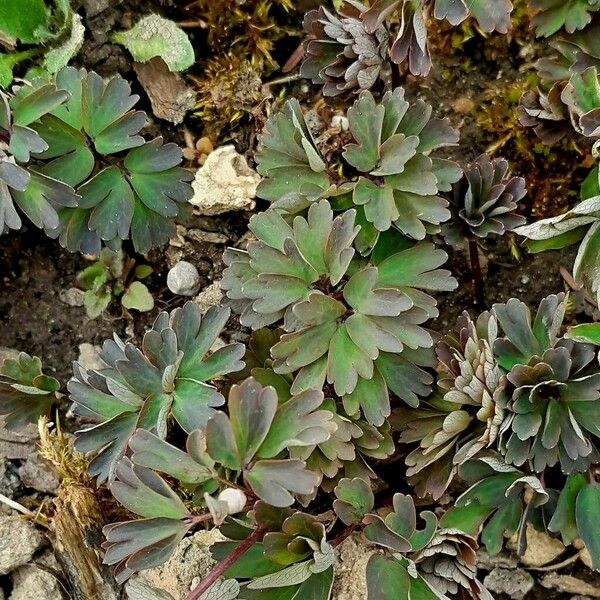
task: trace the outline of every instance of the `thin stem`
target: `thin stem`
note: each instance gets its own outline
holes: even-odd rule
[[[484,294],[484,282],[480,263],[478,246],[476,240],[470,239],[468,243],[469,247],[469,253],[472,277],[473,278],[474,294],[474,300],[477,306],[483,308],[485,303]]]
[[[36,514],[31,511],[25,507],[11,499],[0,493],[0,502],[21,513],[31,518],[35,518]]]
[[[358,522],[347,527],[338,535],[331,541],[331,546],[336,547],[344,541],[356,530],[359,525]]]
[[[218,580],[229,567],[233,564],[243,555],[260,539],[264,532],[264,529],[259,527],[247,538],[240,543],[225,559],[215,565],[209,573],[200,583],[186,598],[186,600],[196,600]]]

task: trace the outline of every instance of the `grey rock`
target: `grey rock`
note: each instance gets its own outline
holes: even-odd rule
[[[87,342],[79,345],[79,352],[78,363],[84,368],[88,370],[95,370],[104,368],[106,366],[100,358],[101,347]]]
[[[11,575],[13,587],[9,600],[62,600],[63,597],[60,584],[57,578],[44,567],[47,567],[60,572],[60,567],[51,552],[46,552],[34,562],[17,568]]]
[[[13,460],[16,459],[23,460],[36,452],[36,447],[38,434],[36,424],[31,424],[18,432],[14,431],[10,431],[4,427],[4,421],[0,417],[0,458],[5,458]]]
[[[195,266],[187,261],[178,261],[170,270],[167,275],[167,286],[172,293],[185,296],[192,296],[197,293],[200,283],[200,276]]]
[[[336,554],[332,597],[336,600],[361,600],[367,598],[366,566],[371,556],[377,552],[374,547],[367,544],[364,537],[360,534],[353,534],[343,542],[336,550]]]
[[[120,4],[121,0],[85,0],[83,1],[85,11],[88,18],[94,17],[96,16],[111,6],[111,2],[115,6]]]
[[[51,466],[37,455],[34,454],[24,461],[18,471],[20,479],[25,486],[44,493],[55,493],[60,483],[60,482]]]
[[[203,290],[194,298],[194,302],[199,306],[202,313],[204,313],[213,306],[218,306],[222,300],[223,294],[221,290],[221,281],[215,281]]]
[[[522,569],[513,569],[495,568],[486,576],[483,582],[485,587],[492,593],[505,594],[515,600],[521,600],[534,587],[534,579],[529,573]]]
[[[69,287],[71,288],[60,290],[59,293],[59,298],[61,301],[69,306],[75,307],[79,307],[84,306],[84,291],[78,288],[74,287]]]
[[[0,516],[0,575],[4,575],[29,562],[34,554],[44,543],[44,539],[42,535],[31,522],[25,520],[19,517],[7,516],[8,517]]]
[[[200,215],[214,215],[233,211],[252,210],[255,205],[255,198],[257,186],[260,182],[260,176],[248,166],[246,159],[236,151],[233,146],[229,145],[218,148],[209,154],[204,164],[197,172],[192,185],[195,194],[190,201]]]

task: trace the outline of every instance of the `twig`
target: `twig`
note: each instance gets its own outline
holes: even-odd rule
[[[338,535],[331,541],[331,546],[336,547],[348,538],[357,528],[358,524],[356,523],[347,527]]]
[[[214,568],[209,573],[200,583],[186,598],[186,600],[197,600],[206,591],[222,576],[224,572],[242,556],[261,538],[265,530],[259,527],[236,547],[225,559],[216,564]]]
[[[19,503],[13,500],[2,494],[0,494],[0,503],[2,503],[30,518],[31,520],[47,529],[50,529],[50,527],[46,521],[46,517],[41,514],[41,506],[37,513],[31,511]]]
[[[483,309],[485,303],[484,296],[484,284],[479,257],[479,249],[476,240],[470,239],[468,242],[470,262],[474,289],[474,298],[476,305]]]
[[[0,494],[0,502],[29,517],[34,519],[36,515],[31,511],[22,505],[2,494]]]

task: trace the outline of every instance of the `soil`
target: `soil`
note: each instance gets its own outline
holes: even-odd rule
[[[186,299],[172,295],[166,287],[166,273],[180,257],[195,264],[202,278],[202,290],[219,277],[223,267],[221,256],[225,246],[237,244],[247,231],[248,214],[231,214],[218,217],[196,217],[185,222],[185,228],[225,234],[228,243],[190,242],[153,251],[146,260],[155,270],[148,283],[156,304],[152,313],[128,314],[115,302],[101,318],[88,320],[83,307],[68,306],[59,296],[74,285],[76,276],[89,262],[85,257],[69,253],[31,227],[0,237],[0,345],[40,356],[46,370],[66,385],[80,344],[87,342],[98,345],[115,333],[126,340],[140,341],[141,335],[160,311],[182,304]],[[448,29],[441,27],[436,38],[433,73],[427,80],[405,77],[409,98],[421,97],[431,103],[439,116],[446,116],[461,132],[460,146],[448,150],[448,156],[465,163],[486,150],[509,158],[513,174],[527,177],[529,193],[520,209],[528,217],[548,216],[562,212],[576,201],[587,152],[565,141],[549,154],[540,148],[532,132],[523,132],[516,120],[516,100],[524,80],[532,73],[535,56],[546,51],[520,28],[512,37],[493,36],[485,40],[478,35],[458,44]],[[518,240],[508,237],[482,246],[481,255],[484,269],[486,306],[517,296],[532,307],[548,294],[568,289],[558,269],[571,270],[575,252],[571,250],[530,255],[518,247]],[[180,21],[188,16],[184,9],[161,1],[130,0],[118,3],[86,21],[90,37],[79,56],[81,65],[107,75],[117,72],[131,79],[133,90],[141,95],[141,109],[150,110],[148,99],[135,77],[127,51],[106,41],[110,30],[128,27],[143,14],[156,11]],[[447,266],[460,281],[457,292],[439,295],[440,316],[431,326],[438,331],[448,330],[462,310],[474,308],[470,270],[464,249],[448,249],[450,258]],[[227,133],[227,140],[250,159],[255,148],[257,124],[278,100],[269,98],[254,121],[250,118],[242,119],[236,130]],[[287,85],[287,95],[298,96],[306,110],[320,105],[320,115],[332,114],[312,88],[298,82]],[[148,127],[151,133],[184,146],[183,127],[176,127],[157,119]],[[293,36],[278,44],[275,57],[282,65],[298,42]],[[551,599],[569,597],[537,587],[526,597]],[[202,122],[189,116],[185,123],[195,140],[202,135]],[[577,295],[569,318],[592,311]],[[599,583],[589,570],[577,565],[573,572],[584,580]],[[232,321],[226,337],[239,339],[246,334]],[[196,49],[200,47],[201,30],[188,30]],[[257,211],[265,208],[258,202]]]

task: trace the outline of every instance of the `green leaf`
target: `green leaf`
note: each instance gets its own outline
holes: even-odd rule
[[[188,515],[188,511],[179,497],[167,484],[162,478],[146,467],[134,466],[129,459],[123,458],[116,469],[116,479],[110,486],[111,491],[119,503],[132,512],[146,518],[157,518],[161,517],[173,519],[181,519]]]
[[[98,288],[85,291],[83,299],[87,316],[91,319],[95,319],[101,315],[108,307],[112,299],[112,295],[110,289],[105,286]]]
[[[134,309],[143,312],[151,311],[154,307],[154,300],[146,285],[138,281],[133,281],[129,286],[121,298],[122,305],[129,310]]]
[[[600,323],[587,323],[569,327],[564,337],[580,342],[589,343],[597,345],[600,345]]]
[[[160,56],[168,66],[171,71],[184,71],[194,64],[195,60],[193,48],[186,34],[174,22],[154,14],[142,18],[131,30],[114,33],[111,37],[112,41],[124,45],[131,53],[136,62],[145,62],[156,56]]]
[[[7,358],[0,365],[0,414],[4,416],[4,425],[11,430],[20,430],[30,423],[36,423],[41,415],[49,416],[51,408],[57,399],[56,394],[60,388],[60,384],[55,378],[45,375],[42,370],[41,360],[37,357],[32,357],[22,351],[16,359]]]
[[[478,537],[479,532],[483,524],[490,514],[494,511],[494,507],[483,505],[476,500],[464,506],[454,506],[445,513],[440,520],[440,526],[444,528],[458,529],[474,537]]]
[[[597,528],[600,518],[600,484],[589,484],[582,488],[577,496],[576,505],[576,518],[579,534],[591,556],[593,568],[596,569],[600,568],[600,538],[597,534]]]
[[[106,538],[106,551],[104,557],[104,563],[110,565],[116,565],[115,575],[118,583],[124,583],[134,572],[158,566],[164,563],[174,551],[191,526],[183,520],[160,517],[112,524],[104,527],[103,531]]]
[[[333,508],[335,512],[345,525],[351,525],[360,522],[364,517],[368,513],[373,509],[374,503],[374,497],[370,484],[360,478],[348,479],[350,478],[342,478],[334,490],[337,499],[333,502]]]
[[[357,143],[347,145],[344,154],[345,160],[359,171],[366,172],[373,170],[379,161],[379,149],[385,113],[384,106],[376,103],[371,92],[363,91],[352,107],[348,109],[349,128]]]
[[[368,595],[368,600],[409,600],[410,596],[411,578],[404,565],[395,559],[376,554],[369,558],[366,571]]]
[[[273,458],[286,449],[293,447],[311,446],[319,444],[328,440],[335,429],[332,413],[326,410],[315,410],[322,405],[324,397],[322,392],[315,390],[308,390],[293,397],[278,407],[269,430],[256,455],[262,458]]]
[[[231,578],[242,579],[259,577],[273,573],[281,570],[281,564],[269,560],[264,554],[264,547],[262,543],[256,543],[246,552],[241,556],[225,571],[224,575]],[[213,559],[219,562],[223,560],[237,547],[239,543],[233,542],[217,542],[211,546],[210,551]]]
[[[21,0],[3,0],[0,4],[0,31],[25,43],[38,43],[37,29],[46,27],[49,21],[50,13],[43,0],[26,0],[26,4]]]
[[[565,545],[570,544],[579,534],[577,526],[576,507],[577,497],[586,484],[586,479],[584,475],[580,473],[575,473],[568,476],[562,490],[561,490],[554,513],[548,525],[548,530],[556,533],[560,533]]]
[[[129,446],[132,452],[131,460],[134,464],[167,474],[185,483],[194,484],[202,483],[212,477],[211,471],[205,466],[199,463],[191,456],[160,438],[152,432],[138,429],[129,442]]]
[[[294,501],[293,493],[305,495],[311,494],[319,482],[319,475],[305,469],[305,462],[295,459],[288,459],[284,460],[258,460],[245,475],[246,480],[257,496],[269,504],[278,507],[284,507],[292,505]]]

